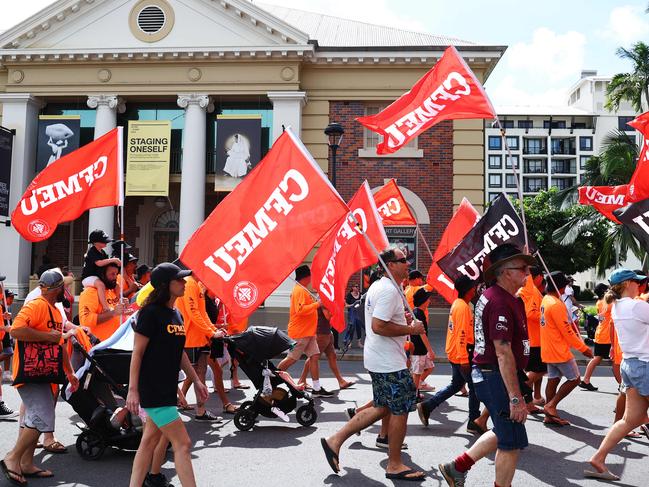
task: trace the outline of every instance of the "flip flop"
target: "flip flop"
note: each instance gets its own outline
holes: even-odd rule
[[[385,476],[388,479],[394,480],[417,481],[421,481],[425,480],[426,476],[424,472],[419,472],[415,470],[411,469],[406,470],[398,473],[386,473]],[[413,476],[413,474],[416,474],[418,473],[422,474],[420,475]]]
[[[630,431],[626,436],[626,438],[634,439],[641,438],[642,436],[641,434],[635,431]]]
[[[454,395],[457,397],[468,397],[469,395],[468,393],[464,393],[460,392]]]
[[[346,381],[343,386],[339,386],[339,389],[342,390],[347,389],[353,387],[356,383],[357,382],[353,380],[351,381]]]
[[[58,441],[54,441],[54,442],[48,445],[44,445],[43,448],[46,451],[50,453],[57,454],[63,454],[68,453],[68,449],[63,444]]]
[[[251,386],[246,384],[240,384],[235,386],[234,385],[234,389],[245,390],[250,389]]]
[[[8,481],[13,484],[21,486],[27,486],[27,481],[21,481],[14,477],[24,476],[20,473],[16,472],[9,469],[4,461],[5,460],[0,460],[0,467]]]
[[[36,471],[32,472],[24,472],[23,475],[26,478],[49,478],[54,477],[53,473],[46,470],[38,469]]]
[[[528,414],[535,415],[539,415],[544,414],[544,410],[535,406],[533,407],[535,408],[528,410]]]
[[[584,476],[587,478],[593,478],[602,480],[606,480],[615,481],[620,480],[620,477],[613,474],[608,470],[601,472],[590,470],[584,470]]]
[[[333,451],[327,442],[325,438],[321,438],[321,444],[325,454],[328,463],[332,470],[337,474],[340,472],[339,463],[339,458],[337,454]]]

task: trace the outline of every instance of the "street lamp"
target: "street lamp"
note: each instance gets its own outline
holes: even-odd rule
[[[336,184],[336,154],[339,147],[343,138],[344,130],[341,124],[335,122],[331,122],[325,129],[324,132],[328,139],[328,145],[331,150],[332,154],[331,179],[332,184],[335,188]]]

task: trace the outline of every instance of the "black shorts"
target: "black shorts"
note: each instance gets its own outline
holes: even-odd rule
[[[547,373],[547,366],[541,359],[541,347],[530,347],[530,352],[528,364],[525,370],[528,372],[543,373]]]
[[[201,354],[205,354],[206,357],[210,352],[210,347],[195,347],[191,348],[184,348],[192,365],[196,365],[201,358]]]
[[[604,358],[604,359],[608,359],[610,355],[611,345],[612,344],[603,344],[595,343],[594,346],[594,356],[598,356]]]
[[[2,340],[2,345],[5,349],[13,347],[12,346],[12,340],[9,332],[5,332],[5,334]]]

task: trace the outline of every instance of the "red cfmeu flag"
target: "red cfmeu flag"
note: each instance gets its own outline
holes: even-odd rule
[[[302,261],[315,244],[348,210],[346,205],[301,142],[290,129],[286,129],[259,164],[215,209],[191,237],[180,255],[180,260],[226,305],[235,321],[242,319],[252,313]]]
[[[477,211],[465,197],[459,207],[449,222],[441,238],[433,257],[433,262],[428,272],[427,279],[427,283],[430,285],[451,304],[457,297],[453,282],[442,270],[436,262],[447,254],[457,246],[473,227],[480,217]]]
[[[345,288],[350,277],[360,269],[378,263],[378,255],[362,234],[365,233],[377,251],[381,252],[388,247],[388,241],[367,181],[365,181],[348,204],[350,213],[342,217],[325,238],[315,256],[311,268],[313,288],[318,292],[323,305],[333,314],[330,321],[335,330],[341,331],[345,329],[344,307],[345,303]]]
[[[384,226],[416,226],[417,222],[415,218],[412,214],[395,180],[393,178],[380,189],[374,193],[373,197]]]
[[[629,183],[628,198],[629,203],[637,202],[649,198],[649,156],[648,152],[649,146],[649,112],[645,112],[627,124],[633,127],[641,133],[643,137],[642,146],[636,167]]]
[[[59,159],[41,171],[29,185],[11,216],[11,222],[21,236],[32,243],[48,239],[54,232],[59,224],[77,219],[85,211],[92,208],[121,205],[123,201],[122,127],[118,127],[92,142]]]
[[[407,92],[381,112],[375,115],[358,118],[356,120],[369,129],[382,135],[383,139],[377,146],[377,154],[394,153],[419,134],[441,121],[453,119],[482,118],[496,118],[496,113],[481,84],[455,48],[451,45],[431,70],[426,74]]]
[[[616,223],[620,223],[612,212],[629,204],[628,195],[629,185],[621,185],[619,186],[583,186],[578,188],[580,204],[593,206],[596,210],[610,220]]]

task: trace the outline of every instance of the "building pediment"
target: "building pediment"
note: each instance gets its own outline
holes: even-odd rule
[[[308,35],[246,0],[59,0],[30,18],[0,35],[0,55],[4,60],[23,61],[81,58],[90,59],[124,55],[166,56],[171,53],[199,53],[203,55],[225,56],[238,52],[283,55],[313,51]]]

